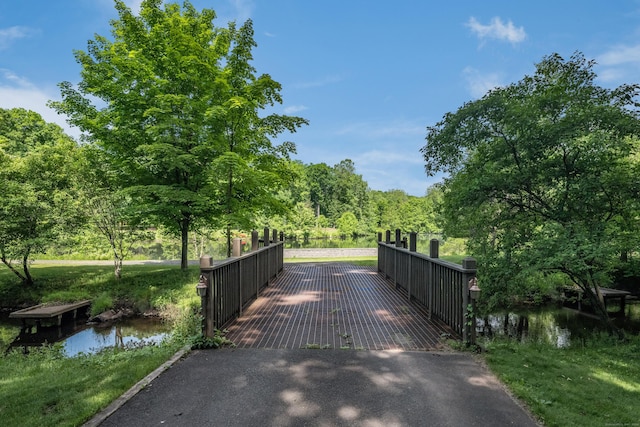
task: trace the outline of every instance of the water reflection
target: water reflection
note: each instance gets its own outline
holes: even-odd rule
[[[595,334],[605,331],[598,319],[581,314],[574,310],[554,306],[515,311],[505,312],[488,315],[477,319],[477,335],[488,338],[505,337],[522,342],[536,342],[551,345],[560,348],[564,348],[577,344],[583,344]],[[630,333],[638,334],[640,320],[633,315],[629,315],[625,318],[615,319],[614,324]]]
[[[116,323],[88,325],[86,319],[82,320],[65,322],[60,326],[41,326],[37,328],[22,328],[12,341],[4,344],[3,351],[8,351],[13,348],[19,348],[26,354],[30,348],[61,342],[64,354],[70,358],[81,353],[92,354],[107,348],[127,348],[160,343],[170,332],[170,327],[156,319],[134,318],[136,319],[122,319]]]

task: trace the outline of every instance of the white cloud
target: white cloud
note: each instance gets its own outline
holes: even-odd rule
[[[294,114],[308,109],[306,106],[302,105],[293,105],[291,106],[285,107],[283,111],[284,111],[285,114]]]
[[[622,65],[632,63],[640,63],[640,45],[630,46],[624,46],[620,45],[613,48],[598,57],[598,63],[607,66],[611,66]]]
[[[524,41],[526,38],[526,33],[523,27],[516,27],[510,19],[506,24],[502,22],[501,18],[497,17],[492,18],[490,25],[484,25],[478,22],[475,17],[471,17],[466,25],[482,40],[487,39],[494,39],[506,41],[515,44]]]
[[[360,155],[353,156],[352,160],[356,166],[356,172],[360,173],[371,189],[385,191],[398,189],[403,190],[408,194],[415,196],[424,196],[428,187],[441,179],[437,178],[428,178],[424,172],[424,161],[417,147],[404,151],[400,151],[396,148],[387,150],[377,149],[365,152]]]
[[[21,26],[13,26],[6,28],[0,28],[0,50],[8,48],[14,40],[30,37],[38,31],[27,27]]]
[[[55,88],[40,88],[23,78],[6,69],[0,69],[0,108],[6,109],[17,108],[22,108],[36,112],[47,122],[55,123],[62,127],[67,134],[79,139],[80,133],[78,129],[70,126],[66,121],[66,117],[60,115],[55,111],[46,105],[49,100],[60,98]]]
[[[481,98],[489,91],[498,87],[505,86],[502,82],[501,77],[498,73],[493,73],[481,74],[478,70],[471,67],[466,67],[463,71],[463,75],[466,81],[469,91],[474,98]]]
[[[596,61],[598,65],[598,79],[604,82],[620,82],[626,79],[631,80],[636,80],[638,71],[640,67],[640,44],[636,45],[618,45],[605,52],[597,57]]]
[[[242,23],[251,18],[253,11],[254,6],[253,1],[249,0],[229,0],[229,3],[233,6],[235,19],[238,23]]]

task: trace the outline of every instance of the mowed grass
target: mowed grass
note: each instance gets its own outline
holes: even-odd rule
[[[158,264],[144,265],[124,265],[121,280],[115,279],[112,265],[81,265],[35,264],[31,267],[31,273],[34,279],[34,286],[24,286],[16,276],[6,268],[0,268],[0,300],[5,307],[52,302],[68,302],[88,299],[93,300],[102,295],[107,295],[116,302],[126,303],[141,311],[167,304],[195,293],[190,287],[197,283],[199,271],[198,266],[192,266],[186,271],[182,271],[179,266]]]
[[[171,357],[178,349],[175,343],[129,350],[113,350],[94,355],[82,355],[71,358],[63,357],[58,349],[54,348],[33,351],[28,357],[18,352],[13,352],[0,359],[0,424],[5,427],[54,426],[77,426],[82,424]]]
[[[598,337],[583,346],[561,349],[534,343],[523,344],[511,341],[495,341],[488,344],[485,358],[488,365],[518,398],[525,402],[532,412],[547,426],[631,426],[640,424],[640,336],[631,336],[627,342],[621,342],[614,338]]]

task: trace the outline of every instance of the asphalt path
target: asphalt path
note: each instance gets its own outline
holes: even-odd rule
[[[296,350],[240,349],[195,350],[171,366],[108,416],[100,413],[89,425],[128,427],[153,426],[359,426],[367,427],[426,426],[533,426],[538,425],[506,391],[498,380],[472,355],[453,352],[409,352],[301,349]]]

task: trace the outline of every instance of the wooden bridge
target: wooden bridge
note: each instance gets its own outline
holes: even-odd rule
[[[308,263],[283,265],[283,243],[274,230],[272,240],[266,228],[262,248],[258,244],[259,240],[256,231],[252,237],[252,251],[214,265],[210,257],[202,257],[200,281],[197,288],[201,296],[205,335],[212,337],[217,329],[228,329],[227,337],[240,347],[282,348],[371,349],[428,350],[440,348],[443,336],[452,336],[470,340],[472,327],[466,320],[468,306],[471,302],[469,287],[475,275],[475,260],[462,266],[437,259],[437,245],[429,256],[415,253],[415,234],[410,237],[409,249],[397,230],[395,242],[391,242],[389,232],[385,241],[379,240],[377,267],[359,267],[344,263]]]
[[[443,336],[455,334],[452,329],[436,318],[429,319],[428,313],[411,303],[372,267],[359,267],[345,263],[301,263],[287,265],[280,276],[263,290],[258,300],[249,306],[239,318],[229,324],[227,337],[240,347],[287,349],[306,348],[336,349],[401,350],[427,350],[439,348]]]

